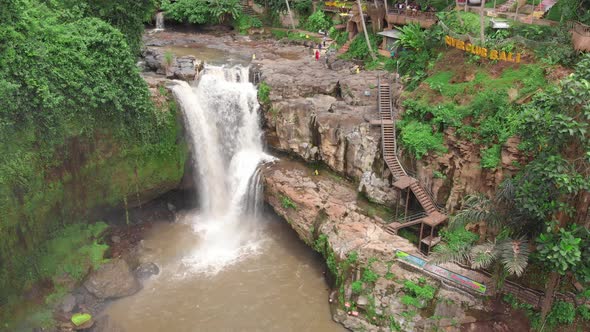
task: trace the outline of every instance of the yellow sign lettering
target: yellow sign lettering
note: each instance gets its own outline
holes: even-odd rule
[[[497,60],[498,58],[498,51],[496,50],[491,50],[490,55],[490,59],[493,60]]]
[[[465,41],[457,39],[447,35],[445,38],[445,44],[452,47],[480,56],[484,58],[488,58],[492,60],[498,60],[519,63],[521,62],[521,53],[514,54],[510,52],[506,53],[505,51],[489,50],[484,47],[477,46]]]

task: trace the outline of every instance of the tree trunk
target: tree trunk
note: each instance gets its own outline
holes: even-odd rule
[[[541,318],[543,321],[551,308],[553,303],[553,299],[555,291],[560,279],[560,275],[556,272],[551,272],[545,288],[545,293],[544,297],[542,301],[541,312]]]
[[[480,40],[482,48],[484,45],[485,47],[485,38],[484,29],[485,29],[484,22],[485,24],[484,16],[484,12],[485,0],[482,0],[481,2],[480,13]]]
[[[360,0],[357,0],[357,4],[359,9],[359,12],[363,29],[364,34],[369,51],[370,54],[373,60],[376,60],[376,57],[372,48],[367,31],[361,4]]]
[[[294,22],[291,10],[289,4],[288,0],[285,0],[288,12],[290,18],[291,24],[292,29],[295,30]]]

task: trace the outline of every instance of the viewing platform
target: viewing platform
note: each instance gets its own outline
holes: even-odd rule
[[[417,23],[423,28],[429,28],[433,25],[437,23],[438,20],[434,12],[414,11],[410,9],[390,9],[387,13],[386,18],[387,22],[391,25],[404,25],[412,23]]]

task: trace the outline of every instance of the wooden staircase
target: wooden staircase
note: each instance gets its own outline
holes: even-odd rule
[[[408,217],[401,218],[389,224],[385,229],[386,233],[397,234],[398,230],[410,226],[421,224],[421,238],[424,225],[431,226],[431,236],[420,240],[426,240],[430,250],[430,244],[434,242],[439,243],[433,238],[432,229],[447,220],[446,212],[436,204],[430,193],[420,184],[418,180],[408,175],[397,157],[397,150],[395,124],[395,116],[393,111],[393,107],[391,85],[383,83],[379,77],[378,86],[378,106],[380,119],[379,124],[381,127],[383,156],[386,163],[396,181],[394,184],[397,188],[411,190],[424,210],[424,212]]]

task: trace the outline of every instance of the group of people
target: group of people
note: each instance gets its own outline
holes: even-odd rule
[[[318,43],[314,53],[316,61],[319,61],[321,54],[322,48],[324,48],[326,47],[327,35],[325,32],[323,38],[322,42]],[[313,52],[314,46],[314,44],[312,43],[310,44],[309,45],[310,51]]]
[[[399,10],[401,11],[405,10],[413,15],[415,15],[419,12],[423,11],[423,9],[421,5],[417,3],[413,2],[407,4],[407,6],[405,2],[399,2],[394,5],[394,8]],[[426,12],[436,12],[435,8],[429,5],[424,8],[425,13]]]

